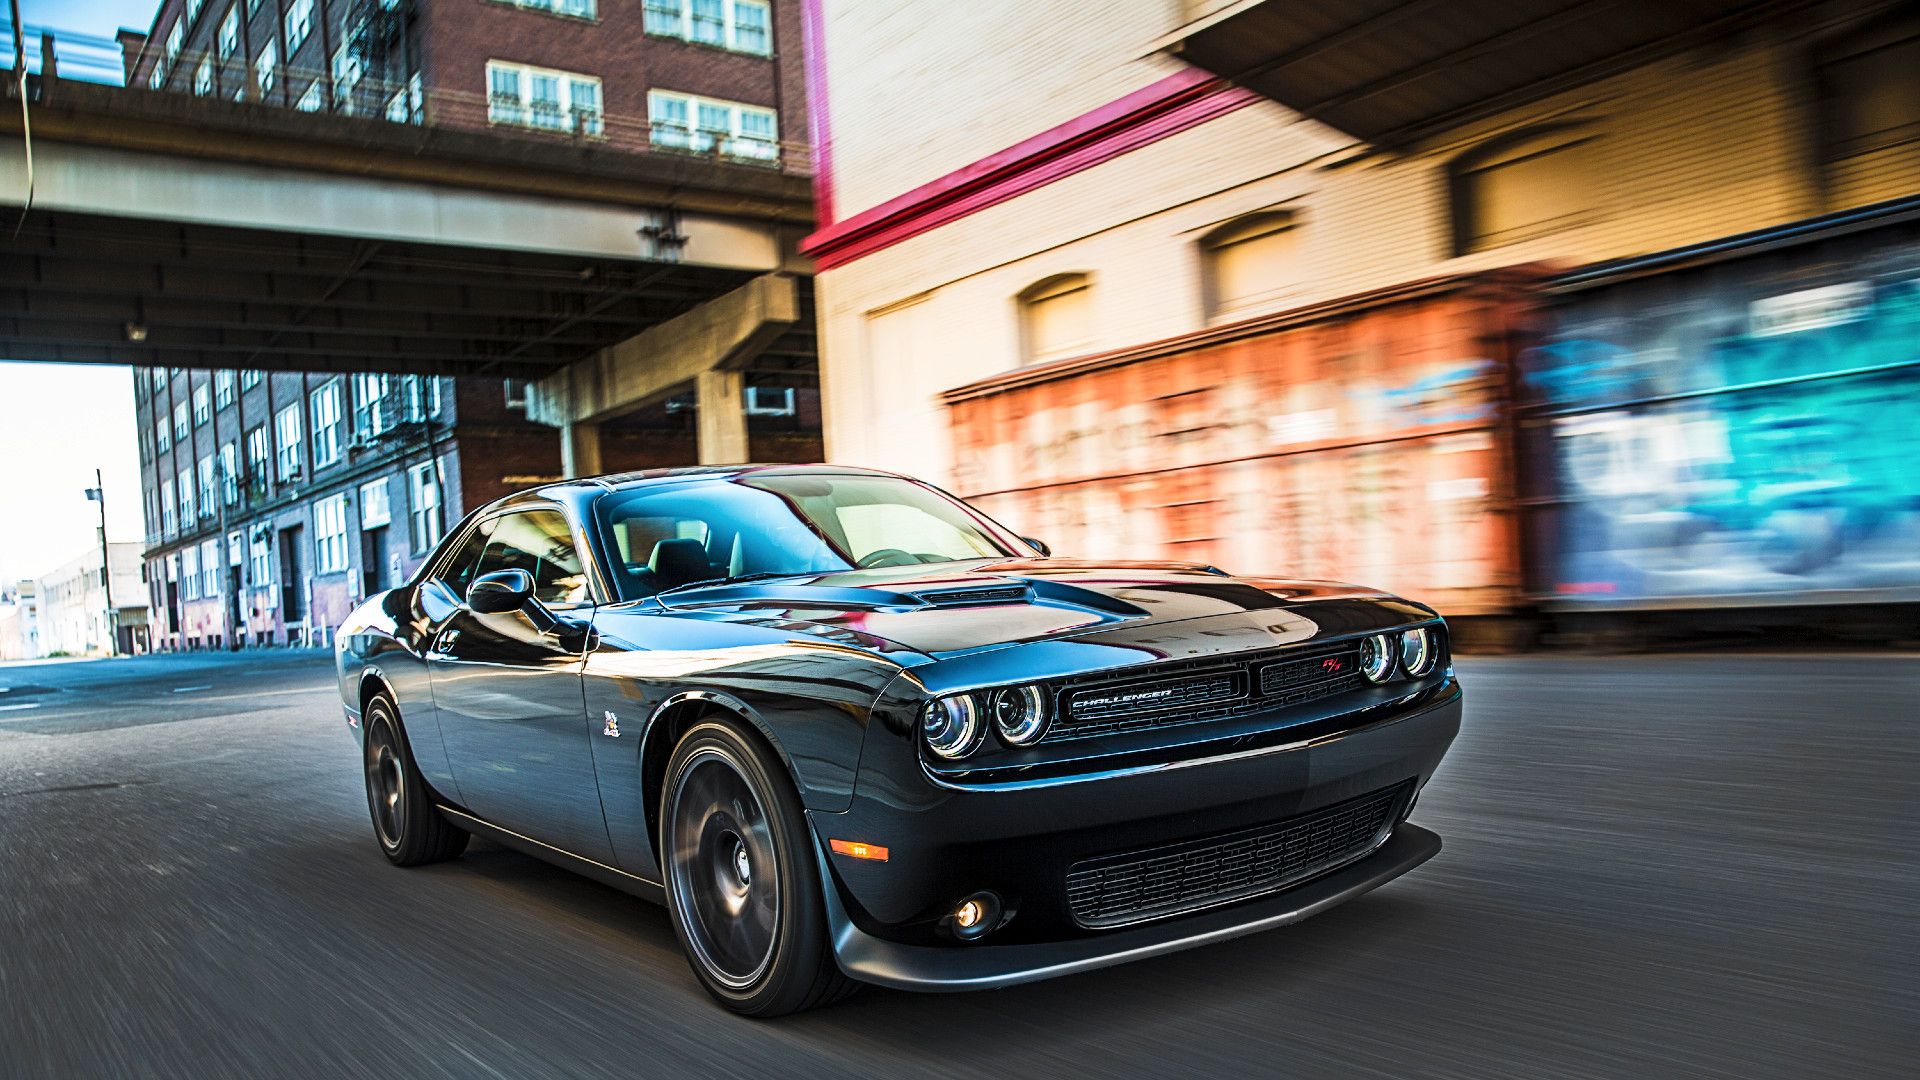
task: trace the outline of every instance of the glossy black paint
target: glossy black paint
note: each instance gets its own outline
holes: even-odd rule
[[[669,471],[555,485],[485,506],[452,532],[417,580],[366,602],[338,632],[341,691],[350,725],[373,690],[392,694],[423,773],[449,807],[529,842],[521,846],[657,898],[658,780],[677,733],[692,717],[720,710],[759,734],[788,770],[817,835],[840,963],[857,977],[924,988],[996,984],[1091,966],[1305,914],[1388,879],[1431,855],[1434,844],[1391,842],[1300,904],[1263,900],[1162,920],[1151,932],[1089,931],[1075,926],[1062,895],[1065,869],[1079,859],[1273,821],[1405,781],[1424,785],[1459,729],[1462,696],[1445,655],[1432,675],[1219,720],[1017,748],[991,740],[964,763],[937,760],[919,743],[918,716],[931,696],[1320,645],[1440,621],[1429,608],[1369,589],[1326,582],[1248,583],[1209,567],[1019,557],[857,570],[699,588],[617,602],[600,567],[593,501],[630,486],[723,484],[761,473],[861,474],[827,465]],[[482,615],[434,576],[466,530],[526,506],[562,509],[587,560],[590,600],[549,610],[533,602]],[[940,921],[961,897],[985,887],[1005,897],[1012,915],[980,944],[959,944]],[[827,854],[830,838],[888,846],[886,863]],[[968,950],[966,962],[926,962],[927,950]],[[1019,550],[1039,550],[994,525]]]

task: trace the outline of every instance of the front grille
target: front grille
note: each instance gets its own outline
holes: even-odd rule
[[[1214,720],[1259,710],[1301,704],[1361,688],[1365,683],[1359,668],[1359,644],[1350,643],[1296,654],[1295,650],[1255,653],[1224,669],[1218,659],[1163,666],[1152,674],[1086,684],[1069,682],[1062,690],[1057,703],[1056,720],[1042,741],[1055,742]]]
[[[1331,870],[1371,851],[1383,840],[1410,785],[1405,783],[1283,821],[1195,840],[1083,861],[1072,866],[1067,875],[1067,895],[1074,920],[1086,928],[1105,928],[1192,911],[1282,889]]]

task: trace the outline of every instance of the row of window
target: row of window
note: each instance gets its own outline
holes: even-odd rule
[[[440,462],[425,462],[407,469],[410,550],[422,555],[438,542],[444,528],[441,494],[442,482]],[[313,503],[315,572],[324,575],[344,572],[350,568],[348,495],[342,491]],[[181,600],[213,599],[225,595],[220,580],[222,545],[217,536],[183,548],[168,559],[167,579],[179,582]],[[228,532],[225,543],[226,567],[246,569],[245,587],[263,591],[266,607],[274,607],[272,551],[267,529],[253,529],[243,546],[243,532]],[[388,528],[392,522],[388,478],[384,477],[357,488],[361,532]]]
[[[650,90],[648,97],[650,140],[654,145],[672,149],[771,162],[779,158],[777,113],[769,108],[668,90]],[[604,135],[602,79],[596,76],[492,59],[487,65],[489,122],[581,135]]]
[[[147,508],[150,536],[191,528],[197,517],[216,515],[216,487],[221,505],[238,505],[243,481],[257,497],[267,494],[270,479],[281,484],[299,479],[306,457],[304,444],[310,432],[312,464],[317,471],[341,460],[343,416],[339,378],[312,390],[305,403],[291,402],[274,413],[271,443],[265,423],[244,433],[246,468],[241,469],[235,444],[228,441],[217,453],[200,456],[196,468],[181,468],[176,481],[163,477]],[[400,380],[401,394],[391,394],[392,378],[384,374],[362,374],[351,377],[351,424],[356,434],[377,438],[403,420],[418,421],[440,414],[440,380],[407,375]],[[187,402],[177,403],[171,418],[161,417],[156,428],[157,446],[162,451],[187,438]],[[193,394],[194,423],[206,423],[211,415],[202,415],[207,384],[201,384]]]

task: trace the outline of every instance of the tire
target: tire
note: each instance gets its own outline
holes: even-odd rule
[[[435,809],[433,796],[412,756],[392,701],[382,692],[370,701],[364,719],[365,737],[363,755],[369,806],[377,841],[387,859],[396,866],[414,866],[451,859],[465,851],[470,835],[454,825]]]
[[[719,1003],[742,1016],[773,1017],[825,1005],[846,997],[859,986],[840,972],[832,955],[812,837],[795,792],[782,767],[757,740],[722,722],[700,722],[681,738],[668,764],[659,821],[667,901],[674,928],[697,979]]]

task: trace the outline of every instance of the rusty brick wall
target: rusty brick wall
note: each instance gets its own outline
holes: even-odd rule
[[[1326,578],[1383,587],[1459,615],[1510,611],[1519,588],[1507,402],[1509,333],[1522,303],[1517,292],[1470,281],[1429,296],[1361,304],[1314,318],[1234,333],[1213,332],[977,383],[950,393],[957,491],[1012,527],[1045,540],[1062,556],[1196,560],[1249,576]]]

